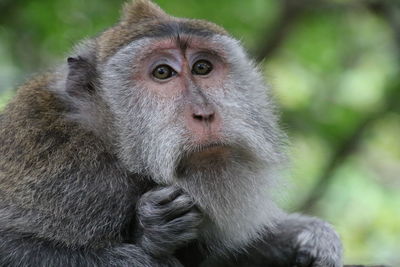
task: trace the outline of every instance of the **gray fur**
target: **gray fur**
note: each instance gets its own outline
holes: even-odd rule
[[[178,248],[195,239],[199,236],[197,228],[201,222],[202,214],[195,208],[195,204],[192,198],[182,192],[182,190],[176,187],[164,187],[145,193],[139,202],[137,211],[139,227],[143,233],[140,237],[139,242],[142,248],[151,255],[158,257],[165,257],[173,254]]]
[[[272,190],[279,190],[275,185],[279,170],[284,166],[284,156],[282,152],[282,140],[286,139],[278,129],[274,106],[259,72],[238,43],[229,37],[216,35],[209,38],[218,47],[223,47],[228,62],[232,67],[230,75],[231,79],[226,82],[223,88],[214,88],[203,93],[208,102],[212,103],[222,115],[226,141],[242,149],[235,157],[217,166],[211,164],[199,171],[191,166],[183,166],[184,172],[177,175],[176,168],[186,153],[195,150],[185,138],[186,134],[181,121],[177,120],[183,101],[179,98],[169,102],[154,98],[141,88],[126,82],[129,78],[136,55],[153,41],[151,38],[138,40],[123,48],[108,61],[102,72],[103,85],[107,88],[104,92],[111,108],[115,113],[121,148],[121,158],[132,171],[149,175],[162,184],[177,184],[194,197],[198,205],[207,216],[205,222],[200,228],[200,240],[204,241],[212,251],[222,253],[243,248],[261,236],[277,231],[276,226],[286,215],[276,207],[271,198]],[[313,232],[306,229],[300,233],[299,240],[303,237],[309,237],[308,243],[323,244],[325,238],[313,240]],[[325,262],[340,262],[340,249],[335,248],[330,258],[324,254]],[[242,151],[252,151],[246,155]],[[329,228],[325,228],[329,233],[333,231]],[[318,245],[313,247],[318,251]]]
[[[228,77],[222,86],[204,90],[191,83],[188,89],[201,93],[202,99],[214,107],[223,120],[222,137],[216,142],[231,147],[232,153],[228,158],[218,160],[210,159],[194,165],[191,160],[198,147],[192,143],[180,115],[184,109],[185,102],[183,96],[167,99],[156,97],[131,77],[134,70],[143,66],[134,63],[156,38],[146,37],[131,41],[103,62],[98,62],[96,41],[87,41],[78,48],[67,66],[63,66],[42,85],[28,85],[1,117],[0,140],[0,221],[0,266],[178,266],[182,265],[191,266],[290,266],[297,262],[299,266],[328,267],[341,267],[341,245],[338,236],[328,224],[317,219],[298,215],[287,215],[276,206],[272,196],[279,193],[279,173],[285,166],[284,144],[286,138],[279,128],[274,104],[260,72],[237,41],[224,34],[201,36],[220,50],[229,68]],[[178,255],[194,242],[199,249],[190,255],[204,257],[196,264],[184,260]]]
[[[268,196],[268,192],[274,183],[282,157],[280,145],[283,136],[276,125],[276,118],[273,113],[273,105],[265,101],[266,97],[266,89],[262,82],[261,76],[235,40],[225,37],[215,35],[211,41],[217,46],[226,48],[227,53],[232,53],[227,59],[233,67],[229,76],[234,77],[225,83],[224,88],[214,88],[210,91],[214,94],[204,93],[205,97],[217,108],[223,119],[225,140],[220,140],[238,148],[236,156],[220,166],[211,165],[200,172],[188,169],[186,165],[183,179],[176,174],[176,167],[185,153],[189,154],[196,147],[191,147],[183,123],[179,120],[179,113],[183,108],[184,101],[179,98],[169,102],[160,100],[148,94],[146,90],[126,82],[132,70],[133,60],[140,51],[152,42],[152,39],[142,39],[129,45],[121,50],[109,60],[101,73],[106,97],[110,101],[109,105],[115,114],[122,153],[121,157],[130,170],[152,176],[156,181],[166,184],[178,184],[195,197],[200,207],[211,217],[212,226],[208,225],[203,233],[206,239],[213,238],[216,243],[213,248],[238,247],[255,238],[259,230],[267,226],[272,227],[280,212]],[[210,237],[217,234],[224,237]],[[252,151],[246,155],[242,151]],[[233,219],[236,224],[230,224]],[[217,187],[219,191],[212,190]]]

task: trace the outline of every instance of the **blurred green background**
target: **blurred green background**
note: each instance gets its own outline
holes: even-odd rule
[[[282,109],[282,125],[290,135],[291,145],[288,152],[292,160],[292,167],[289,175],[289,192],[283,204],[290,211],[299,211],[319,216],[334,224],[344,241],[346,263],[385,264],[400,266],[400,42],[400,1],[346,0],[221,0],[217,1],[205,0],[155,0],[159,5],[173,15],[186,17],[207,19],[223,26],[242,42],[252,56],[258,60]],[[50,68],[65,59],[65,55],[75,43],[81,39],[95,34],[117,21],[122,0],[42,0],[38,1],[18,0],[0,0],[0,109],[13,96],[16,86],[36,73]]]

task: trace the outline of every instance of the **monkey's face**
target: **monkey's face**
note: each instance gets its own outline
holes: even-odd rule
[[[181,174],[193,170],[215,169],[216,165],[225,167],[233,162],[238,163],[254,162],[271,163],[277,158],[277,150],[279,132],[276,126],[276,120],[261,77],[259,73],[243,51],[238,42],[228,36],[177,33],[165,36],[147,37],[132,42],[120,50],[108,60],[102,71],[102,84],[104,88],[105,98],[109,103],[117,122],[118,143],[122,159],[131,171],[148,174],[158,181],[169,182]]]
[[[110,136],[114,136],[120,159],[130,171],[146,175],[158,183],[178,185],[195,199],[197,205],[207,216],[201,231],[201,238],[212,240],[225,240],[225,245],[239,244],[256,237],[260,229],[273,220],[279,212],[268,194],[275,183],[276,169],[282,161],[281,146],[282,135],[278,127],[273,105],[261,75],[238,42],[229,36],[221,27],[206,21],[175,18],[168,15],[150,1],[139,0],[126,7],[120,24],[103,33],[97,41],[97,59],[101,65],[97,72],[100,77],[100,95],[110,108],[115,124],[111,129],[115,130]]]

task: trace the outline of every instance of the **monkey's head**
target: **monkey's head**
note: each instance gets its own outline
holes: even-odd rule
[[[126,5],[122,19],[118,24],[101,34],[89,45],[95,47],[96,69],[98,80],[96,86],[100,96],[109,108],[113,118],[113,132],[119,157],[131,172],[148,175],[157,182],[165,184],[180,184],[206,203],[210,194],[220,194],[221,205],[214,203],[203,204],[210,210],[216,209],[217,216],[224,216],[224,210],[231,212],[229,205],[235,205],[240,214],[241,204],[235,202],[233,195],[255,195],[264,186],[263,182],[281,160],[281,133],[278,128],[273,104],[268,94],[268,89],[255,65],[248,57],[239,43],[218,26],[206,21],[176,18],[166,14],[159,7],[147,0],[138,0],[133,3]]]

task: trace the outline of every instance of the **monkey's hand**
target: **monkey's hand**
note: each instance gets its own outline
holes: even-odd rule
[[[342,267],[342,247],[340,239],[332,227],[327,223],[319,219],[295,214],[285,215],[285,216],[278,221],[276,226],[273,230],[266,228],[263,235],[252,243],[247,246],[242,250],[235,252],[228,256],[214,258],[210,257],[202,266],[213,267],[303,267]]]
[[[302,267],[342,267],[342,247],[340,239],[338,235],[332,227],[327,223],[319,219],[295,214],[291,214],[278,225],[278,233],[275,237],[277,242],[283,245],[287,244],[286,248],[290,248],[291,252],[289,258],[291,258],[291,266]]]
[[[173,186],[154,189],[144,194],[138,202],[137,209],[138,223],[142,233],[139,240],[140,246],[148,253],[156,257],[160,257],[172,255],[179,247],[197,238],[198,231],[198,227],[202,220],[202,215],[196,207],[192,198],[181,190]]]

